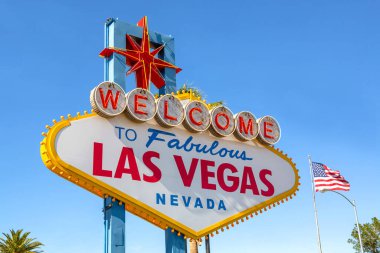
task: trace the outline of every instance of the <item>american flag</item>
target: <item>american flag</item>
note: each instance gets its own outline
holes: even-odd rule
[[[314,181],[315,189],[318,193],[318,191],[329,190],[338,190],[349,191],[350,189],[350,185],[348,181],[346,181],[344,177],[340,175],[340,173],[341,172],[332,170],[325,165],[320,163],[314,162],[312,162],[312,168],[314,177]]]

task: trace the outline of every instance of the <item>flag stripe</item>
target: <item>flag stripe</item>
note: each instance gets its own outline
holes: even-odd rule
[[[324,183],[331,184],[338,184],[345,185],[349,185],[349,183],[336,180],[332,180],[334,181],[319,181],[314,183],[317,184]]]
[[[349,191],[350,189],[349,188],[347,189],[339,187],[340,188],[330,188],[316,189],[316,192],[324,190],[332,190],[337,191],[335,190]]]
[[[347,188],[351,187],[343,184],[338,184],[334,183],[336,184],[316,184],[316,186],[321,187],[326,186],[330,187],[331,186],[340,186],[344,188]]]
[[[314,182],[315,180],[315,182],[324,181],[324,182],[333,181],[344,182],[349,183],[344,179],[330,178],[326,179],[320,178],[315,178]]]

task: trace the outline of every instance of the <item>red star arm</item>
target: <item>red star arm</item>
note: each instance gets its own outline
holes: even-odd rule
[[[128,75],[132,74],[131,73],[136,71],[142,67],[143,67],[143,63],[140,61],[136,63],[128,70],[129,71],[125,74]]]
[[[147,17],[145,16],[138,22],[138,26],[141,26],[143,29],[142,44],[141,46],[142,52],[146,52],[149,53],[150,51],[150,41],[148,32],[148,28]]]
[[[106,58],[110,57],[113,53],[113,51],[108,48],[106,48],[102,50],[99,54],[100,57],[104,57]]]
[[[155,66],[156,64],[156,67],[160,69],[161,68],[166,68],[164,67],[171,68],[172,68],[176,70],[176,73],[179,73],[182,69],[170,63],[160,59],[156,58],[154,58],[154,61],[153,59]]]
[[[139,59],[139,54],[136,52],[132,50],[127,50],[115,48],[111,48],[105,48],[100,54],[100,56],[105,57],[109,57],[114,53],[116,53],[122,55],[126,57],[132,58],[134,60],[138,61]]]
[[[156,64],[151,64],[151,80],[159,90],[161,88],[165,85],[165,80],[163,76],[161,74],[159,70],[155,65]]]
[[[147,65],[144,61],[140,61],[142,62],[142,67],[138,68],[136,71],[136,77],[137,87],[145,89],[148,89],[149,87],[150,78],[151,72],[151,68],[149,64],[149,62]]]
[[[141,49],[140,45],[138,45],[136,41],[129,35],[126,35],[127,39],[131,46],[132,46],[133,50],[137,51],[141,51]]]
[[[151,52],[151,55],[154,56],[157,54],[164,48],[165,44],[162,45]]]

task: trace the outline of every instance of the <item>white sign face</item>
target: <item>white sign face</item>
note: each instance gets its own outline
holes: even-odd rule
[[[61,168],[65,175],[76,176],[85,182],[83,187],[94,192],[95,189],[115,197],[129,205],[154,218],[153,222],[142,215],[136,214],[157,225],[157,221],[193,238],[199,238],[273,204],[277,204],[282,200],[294,194],[298,186],[298,176],[294,164],[284,155],[272,148],[263,145],[256,141],[238,142],[233,135],[222,138],[215,137],[209,132],[191,133],[182,126],[171,128],[160,127],[154,119],[143,123],[132,121],[122,114],[113,118],[105,118],[93,114],[67,120],[56,125],[49,132],[46,139],[46,146],[51,145],[44,160],[49,168]]]

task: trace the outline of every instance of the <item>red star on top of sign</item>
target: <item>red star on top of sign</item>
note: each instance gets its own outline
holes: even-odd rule
[[[148,89],[150,81],[158,88],[162,88],[165,84],[165,80],[160,71],[165,68],[171,68],[176,70],[176,74],[182,70],[180,68],[155,56],[163,49],[165,45],[162,45],[152,51],[150,47],[150,41],[148,31],[147,17],[145,16],[137,23],[137,27],[138,26],[143,28],[143,34],[141,44],[140,46],[131,36],[127,34],[126,37],[128,41],[131,46],[131,49],[125,49],[109,47],[104,49],[100,54],[100,56],[105,57],[110,57],[114,53],[116,53],[125,56],[126,60],[126,64],[131,67],[126,74],[128,75],[132,73],[132,72],[136,72],[136,77],[137,87],[141,88]]]

